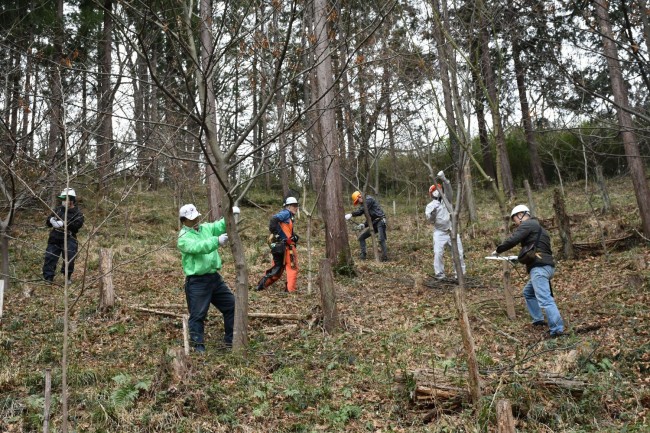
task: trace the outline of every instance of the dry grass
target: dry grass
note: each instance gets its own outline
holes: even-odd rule
[[[208,352],[204,357],[191,356],[191,379],[185,383],[173,383],[165,356],[167,348],[181,346],[181,328],[179,320],[132,310],[131,304],[170,304],[169,310],[183,313],[184,298],[179,256],[174,249],[176,222],[170,196],[132,196],[129,235],[120,232],[123,217],[107,221],[103,237],[90,243],[86,288],[71,287],[71,298],[80,297],[72,313],[71,356],[71,418],[76,431],[101,432],[253,432],[372,431],[377,432],[494,431],[494,400],[503,397],[511,398],[519,431],[644,431],[648,409],[648,307],[650,299],[648,260],[650,256],[648,245],[639,245],[630,250],[573,261],[559,261],[554,286],[558,305],[569,326],[568,337],[550,341],[531,327],[520,295],[516,300],[517,320],[508,321],[502,304],[500,267],[483,259],[500,235],[495,203],[486,196],[479,204],[480,223],[467,228],[463,238],[468,268],[467,300],[486,397],[474,409],[468,404],[460,411],[438,413],[434,423],[423,424],[422,419],[431,408],[411,403],[412,382],[397,388],[394,375],[425,369],[435,372],[435,382],[465,387],[466,369],[453,301],[453,284],[429,284],[432,271],[431,230],[420,215],[410,212],[389,216],[389,263],[356,262],[357,278],[337,278],[337,298],[342,328],[335,336],[326,335],[319,325],[319,290],[308,295],[305,267],[299,279],[300,293],[283,294],[281,284],[262,292],[250,291],[250,312],[297,313],[307,318],[297,324],[268,319],[251,319],[249,333],[250,347],[245,356],[218,352],[214,345],[223,333],[220,315],[212,309],[207,325]],[[53,367],[55,395],[60,393],[60,355],[62,343],[62,292],[59,287],[37,285],[27,300],[16,290],[7,291],[0,341],[0,430],[29,431],[39,430],[37,397],[42,394],[42,370]],[[267,219],[273,212],[244,207],[244,238],[252,288],[269,263],[264,243]],[[104,315],[97,312],[96,256],[98,246],[114,248],[118,307]],[[21,264],[17,271],[23,281],[37,278],[44,234],[23,230],[15,255],[38,262]],[[546,372],[588,381],[588,390],[578,398],[566,391],[545,389],[535,385],[535,378]],[[120,406],[112,396],[143,380],[152,383],[148,389],[139,390],[128,405]],[[626,212],[602,218],[622,230],[639,225]],[[539,193],[539,213],[542,218],[552,218],[552,190]],[[230,252],[224,252],[224,278],[233,288],[234,276]],[[595,234],[593,216],[575,230],[587,240]],[[322,229],[315,230],[314,264],[323,254]],[[585,205],[574,199],[568,203],[569,213],[585,212]],[[308,265],[305,237],[299,251],[302,266]],[[620,179],[612,190],[627,192],[630,184]],[[41,215],[26,216],[26,224],[40,225]],[[512,278],[516,288],[524,284],[522,270]],[[127,374],[131,385],[119,385],[114,378]],[[305,218],[296,221],[296,231],[303,236]],[[60,426],[60,407],[55,405],[54,424]],[[573,332],[588,325],[600,326],[586,333]],[[575,185],[572,197],[580,197],[581,185]],[[352,250],[359,249],[350,232]],[[94,220],[88,201],[87,219]],[[615,194],[615,206],[624,206]],[[423,213],[424,199],[417,207]]]

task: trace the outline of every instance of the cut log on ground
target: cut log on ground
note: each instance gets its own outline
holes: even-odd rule
[[[248,315],[249,318],[267,318],[271,319],[290,320],[299,321],[308,319],[305,316],[297,314],[275,313],[266,313],[256,312],[258,313],[249,312]]]
[[[573,395],[578,396],[583,394],[588,384],[588,383],[580,380],[568,379],[561,377],[550,375],[543,375],[534,381],[536,384],[542,387],[549,388],[555,388],[562,389],[568,391]]]
[[[638,236],[634,233],[630,233],[618,238],[606,239],[602,243],[602,241],[595,242],[573,243],[573,247],[576,251],[603,254],[603,243],[608,250],[626,249],[638,242]]]

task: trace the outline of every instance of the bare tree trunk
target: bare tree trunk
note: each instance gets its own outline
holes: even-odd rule
[[[558,226],[558,228],[562,244],[563,255],[565,259],[574,259],[574,252],[569,217],[566,212],[564,199],[559,189],[560,188],[554,188],[554,201],[553,205]]]
[[[505,136],[502,124],[496,80],[492,63],[490,59],[488,21],[486,17],[486,10],[484,0],[477,0],[477,6],[479,17],[479,35],[482,73],[485,78],[484,83],[490,109],[492,116],[492,120],[495,136],[498,162],[497,171],[500,181],[500,186],[504,192],[508,197],[513,198],[515,193],[510,164],[505,141]]]
[[[345,266],[349,267],[352,263],[351,253],[348,241],[347,230],[343,216],[342,188],[340,172],[338,137],[336,130],[332,93],[333,79],[327,22],[329,17],[330,9],[327,0],[316,0],[314,5],[316,42],[315,52],[316,58],[316,77],[318,84],[318,94],[322,96],[319,100],[318,106],[321,114],[319,118],[320,144],[323,149],[323,162],[325,185],[324,198],[323,202],[324,206],[321,210],[325,223],[326,249],[326,256],[337,268]]]
[[[0,220],[0,258],[1,262],[0,269],[1,274],[0,277],[3,283],[3,292],[9,289],[9,239],[10,237],[8,232],[9,230],[9,221],[4,221]],[[1,317],[2,309],[0,309],[0,319]],[[0,298],[0,305],[2,301]]]
[[[485,172],[489,177],[498,181],[492,150],[490,146],[484,107],[484,94],[480,78],[479,79],[478,70],[480,63],[480,48],[478,44],[474,44],[475,46],[473,57],[476,57],[475,64],[472,68],[472,76],[475,88],[475,99],[474,108],[476,112],[477,125],[479,136],[479,141],[481,146],[483,167]]]
[[[607,185],[605,179],[603,175],[603,170],[601,165],[597,165],[595,169],[596,173],[596,177],[597,183],[601,192],[601,196],[603,201],[603,210],[602,208],[603,213],[609,213],[611,206],[611,201],[608,192]]]
[[[33,91],[31,83],[33,69],[33,62],[31,49],[30,47],[27,52],[26,59],[25,85],[24,88],[24,105],[22,111],[21,133],[21,137],[23,140],[22,151],[27,155],[31,156],[33,150],[29,144],[27,138],[30,110],[29,111],[30,97]],[[29,46],[31,47],[33,40],[33,35],[30,30],[29,41]]]
[[[524,186],[527,194],[527,198],[528,206],[529,207],[531,216],[537,216],[536,207],[534,199],[530,185],[527,179],[524,179]]]
[[[235,311],[233,349],[237,351],[242,351],[247,347],[248,341],[248,272],[246,264],[245,253],[232,211],[233,199],[229,194],[228,199],[222,204],[227,204],[227,208],[222,209],[236,270]],[[215,163],[213,169],[219,184],[225,191],[229,191],[229,180],[226,156],[219,146],[215,122],[209,117],[210,111],[205,111],[202,115],[202,126],[208,147],[214,157]],[[195,72],[200,105],[202,107],[208,107],[209,91],[213,88],[209,82],[213,76],[214,64],[210,64],[210,69]],[[186,9],[183,17],[187,37],[186,41],[190,57],[198,64],[204,65],[203,60],[199,61],[199,55],[193,39],[191,21],[192,11]],[[201,0],[200,8],[201,20],[200,25],[201,39],[208,37],[212,38],[209,26],[212,18],[211,0]],[[203,42],[202,44],[202,55],[208,53]]]
[[[111,83],[112,49],[112,10],[113,0],[104,0],[103,7],[103,24],[102,37],[99,44],[100,61],[99,64],[99,80],[98,84],[99,90],[99,116],[100,122],[97,151],[98,179],[98,189],[103,193],[106,186],[107,177],[109,172],[111,163],[112,135],[112,100],[113,95]]]
[[[512,41],[513,55],[513,59],[520,105],[522,113],[522,120],[528,147],[532,177],[534,186],[538,189],[546,188],[547,184],[539,156],[537,142],[531,118],[529,105],[526,94],[527,90],[525,80],[525,68],[520,59],[521,53],[521,48],[516,34]]]
[[[452,258],[458,281],[458,285],[454,292],[456,310],[460,328],[468,369],[468,381],[472,402],[477,405],[481,396],[481,384],[475,350],[475,346],[472,332],[467,313],[465,295],[465,276],[463,272],[460,257],[457,240],[458,232],[458,216],[462,202],[463,188],[462,182],[458,187],[457,195],[454,206],[444,193],[442,196],[444,205],[450,213],[452,226],[451,231],[451,242]]]
[[[609,18],[608,9],[609,3],[604,0],[594,0],[595,9],[602,36],[603,49],[609,69],[611,86],[616,108],[621,137],[623,142],[641,219],[643,232],[646,236],[650,237],[650,191],[647,181],[644,163],[640,151],[631,116],[626,85],[623,78],[614,36]]]
[[[461,329],[461,333],[465,354],[467,358],[468,372],[468,381],[472,402],[477,405],[481,397],[481,386],[477,360],[476,359],[474,342],[467,314],[465,298],[464,293],[464,289],[459,285],[454,291],[456,310]],[[452,241],[452,246],[456,243]]]
[[[650,22],[649,18],[650,14],[650,9],[648,9],[646,0],[637,0],[641,11],[640,15],[643,26],[643,30],[644,38],[646,46],[646,52],[650,54]]]
[[[323,311],[323,325],[326,332],[332,334],[338,329],[338,313],[336,303],[336,293],[330,260],[324,258],[320,263],[320,269],[319,278],[321,297],[321,304]]]

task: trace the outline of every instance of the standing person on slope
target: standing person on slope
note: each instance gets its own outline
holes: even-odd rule
[[[358,227],[361,232],[358,238],[360,246],[360,259],[365,260],[367,256],[366,241],[371,236],[370,225],[372,225],[373,231],[379,235],[379,242],[382,253],[380,257],[381,261],[387,261],[386,230],[386,220],[384,212],[378,202],[371,195],[366,195],[365,200],[366,205],[371,220],[371,224],[367,221],[358,225]],[[345,219],[349,220],[353,217],[365,215],[363,203],[364,199],[360,191],[355,191],[352,195],[352,199],[353,205],[358,206],[358,209],[345,215]]]
[[[181,253],[183,271],[186,276],[185,283],[185,292],[189,315],[189,330],[191,343],[195,351],[199,353],[205,352],[204,331],[204,323],[207,315],[211,303],[222,313],[224,322],[224,342],[226,350],[231,348],[233,343],[235,304],[235,297],[220,275],[222,264],[218,249],[228,243],[228,237],[224,218],[214,222],[200,223],[199,216],[201,215],[193,204],[188,204],[181,207],[179,211],[179,217],[183,226],[178,234],[177,247]],[[233,206],[233,213],[239,213],[239,208]]]
[[[551,338],[562,335],[564,331],[564,324],[552,293],[551,280],[555,272],[555,264],[552,252],[550,235],[542,227],[537,219],[531,217],[529,208],[524,205],[516,205],[511,212],[511,218],[518,227],[510,237],[498,245],[494,254],[500,254],[520,244],[522,247],[537,243],[535,258],[532,263],[525,265],[530,278],[523,289],[523,293],[528,311],[532,319],[532,326],[545,326],[543,311],[546,315]]]
[[[297,281],[299,269],[296,245],[300,237],[293,232],[293,220],[299,206],[298,200],[291,196],[286,198],[283,204],[283,208],[270,219],[269,227],[270,234],[268,243],[271,249],[272,257],[272,265],[258,283],[256,290],[262,290],[267,288],[280,278],[286,270],[287,280],[285,292],[295,292],[297,289]]]
[[[46,221],[46,225],[52,228],[49,235],[44,260],[42,272],[44,280],[51,283],[55,278],[57,264],[60,256],[64,257],[61,269],[61,274],[65,275],[66,271],[65,252],[65,229],[68,233],[67,242],[67,254],[68,258],[67,271],[67,283],[71,284],[71,280],[74,269],[74,264],[78,249],[77,234],[84,224],[84,216],[80,209],[76,206],[76,193],[74,189],[70,188],[65,188],[57,198],[62,199],[61,206],[56,208],[54,213],[50,215]]]
[[[444,252],[447,245],[451,250],[451,217],[443,199],[443,193],[450,203],[453,197],[451,184],[442,170],[437,175],[443,182],[444,186],[437,184],[432,185],[429,189],[429,194],[432,200],[426,207],[425,214],[427,221],[434,225],[433,236],[434,264],[434,278],[441,279],[445,278],[444,263]],[[457,235],[457,243],[463,275],[465,275],[466,269],[464,258],[464,253],[462,243],[459,235]]]

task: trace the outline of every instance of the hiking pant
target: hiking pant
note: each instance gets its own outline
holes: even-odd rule
[[[283,257],[274,254],[271,268],[268,269],[258,284],[257,290],[262,290],[267,288],[280,279],[285,271],[287,278],[286,290],[289,292],[295,292],[297,289],[297,279],[299,270],[298,261],[295,244],[293,245],[287,245]]]
[[[382,254],[381,258],[386,261],[387,257],[386,236],[386,224],[383,218],[373,225],[373,229],[375,233],[378,233],[379,237],[379,243],[381,248]],[[361,258],[365,259],[367,254],[366,239],[371,237],[370,227],[368,227],[362,231],[358,238],[360,246],[360,254]]]
[[[44,258],[44,263],[42,271],[44,280],[53,281],[54,277],[55,277],[57,264],[60,256],[62,257],[63,261],[61,268],[61,273],[65,275],[65,267],[64,240],[59,240],[61,241],[48,242]],[[69,236],[67,240],[68,262],[68,279],[70,279],[72,274],[74,271],[74,263],[78,249],[78,244],[76,239]]]
[[[210,304],[214,305],[223,315],[224,325],[224,343],[228,346],[232,346],[234,325],[235,305],[235,297],[224,281],[219,273],[210,273],[212,274],[196,275],[186,277],[185,288],[186,299],[189,313],[189,330],[191,342],[195,345],[200,345],[204,344],[204,322],[207,316]]]
[[[433,235],[434,265],[434,275],[439,278],[445,277],[444,264],[444,252],[446,247],[451,248],[451,238],[448,231],[438,230],[434,230]],[[464,258],[464,252],[461,240],[459,235],[457,235],[457,245],[460,258],[461,267],[463,275],[465,275],[466,269]]]

